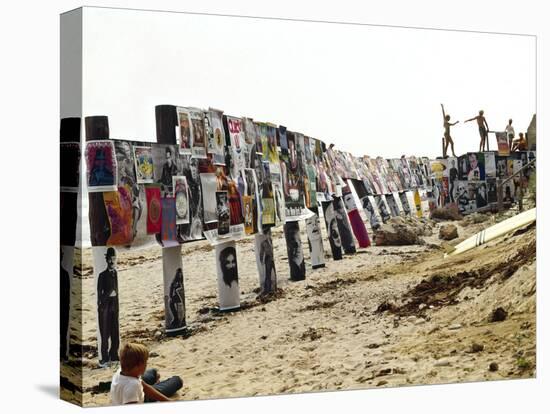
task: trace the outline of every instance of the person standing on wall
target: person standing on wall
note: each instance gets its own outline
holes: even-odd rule
[[[515,137],[515,131],[512,125],[512,119],[509,119],[508,123],[505,129],[505,132],[508,139],[509,147],[510,148],[512,147],[512,143]]]
[[[489,129],[488,124],[484,115],[484,111],[480,109],[478,116],[473,117],[463,122],[469,122],[475,120],[477,121],[480,137],[480,143],[479,152],[484,151],[486,143],[487,145],[487,151],[489,150],[488,139],[488,133]]]
[[[444,108],[443,104],[441,104],[442,114],[443,112],[444,126],[444,136],[445,144],[443,154],[443,158],[447,158],[447,151],[450,143],[453,156],[454,157],[456,157],[454,149],[454,142],[450,134],[450,127],[455,125],[459,122],[450,123],[450,115],[446,114]]]

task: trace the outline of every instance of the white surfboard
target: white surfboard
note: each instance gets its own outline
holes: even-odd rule
[[[536,207],[494,225],[478,233],[455,246],[453,251],[444,255],[444,257],[456,255],[472,249],[488,242],[494,239],[524,226],[536,220]]]

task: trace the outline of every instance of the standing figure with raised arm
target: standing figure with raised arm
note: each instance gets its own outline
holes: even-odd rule
[[[441,104],[444,122],[444,134],[445,144],[444,148],[443,157],[446,158],[447,156],[447,151],[450,143],[453,156],[454,157],[456,157],[454,149],[454,142],[450,134],[450,127],[455,125],[459,122],[457,121],[453,123],[450,122],[450,115],[446,114],[444,108],[443,104]]]
[[[488,138],[488,133],[489,129],[488,124],[484,115],[484,111],[480,109],[478,116],[473,117],[463,122],[469,122],[475,120],[477,121],[480,137],[480,143],[479,152],[484,151],[486,143],[487,147],[487,151],[489,151]]]

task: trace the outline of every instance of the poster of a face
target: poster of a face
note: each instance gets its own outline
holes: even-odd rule
[[[230,219],[230,211],[227,191],[215,191],[216,205],[216,209],[218,225],[218,236],[229,235]]]
[[[481,182],[477,184],[476,193],[476,206],[478,209],[484,207],[488,204],[488,194],[487,185],[485,182]]]
[[[324,266],[324,251],[320,224],[319,217],[316,213],[314,215],[306,219],[306,230],[309,242],[310,255],[311,259],[312,268],[318,268]]]
[[[237,258],[235,243],[234,241],[229,241],[215,246],[218,287],[218,298],[220,310],[226,310],[238,308],[240,305],[240,293],[238,277]]]
[[[100,140],[98,141],[88,141],[86,144],[85,156],[87,169],[87,176],[88,192],[95,192],[116,191],[117,167],[113,141],[107,140]]]
[[[508,176],[507,169],[507,158],[505,157],[497,156],[496,159],[496,174],[497,178],[505,178]]]
[[[284,194],[283,193],[282,185],[278,183],[273,183],[273,190],[275,206],[275,225],[284,224],[286,219],[285,208]]]
[[[411,207],[407,198],[407,195],[405,191],[399,193],[399,198],[401,202],[402,207],[404,212],[404,214],[408,216],[412,214]]]
[[[80,157],[81,159],[80,144],[77,142],[64,142],[60,144],[60,190],[63,192],[78,192],[80,172]]]
[[[467,177],[468,181],[481,181],[485,180],[484,153],[469,153],[467,154],[469,166]]]
[[[173,196],[175,200],[176,220],[176,224],[189,224],[189,197],[187,180],[185,176],[174,176],[172,185],[173,189]]]
[[[245,149],[245,168],[254,168],[255,161],[256,157],[255,156],[257,152],[256,148],[257,142],[256,132],[256,128],[252,119],[248,118],[243,118],[242,121],[244,129]]]
[[[358,209],[357,208],[353,194],[347,185],[342,191],[343,195],[343,200],[346,211],[350,212]]]
[[[334,210],[334,214],[336,219],[341,240],[343,249],[346,254],[352,254],[356,252],[356,249],[352,231],[344,205],[342,197],[335,197],[333,200]]]
[[[375,197],[376,205],[381,216],[383,222],[385,223],[391,218],[391,214],[385,198],[383,195],[377,195],[373,197]]]
[[[163,277],[165,312],[165,328],[167,333],[175,333],[184,330],[186,326],[186,315],[184,285],[182,258],[181,249],[177,247],[162,248]]]
[[[284,230],[287,248],[289,267],[290,265],[290,279],[294,281],[299,280],[305,280],[305,264],[300,235],[299,222],[289,222],[284,225]]]
[[[457,202],[460,213],[468,213],[472,212],[476,210],[476,195],[477,191],[475,183],[471,183],[472,185],[467,181],[460,180],[457,185],[458,189]]]
[[[188,111],[191,124],[192,141],[191,142],[191,153],[194,158],[206,158],[206,140],[205,125],[204,114],[202,110],[194,108],[190,108]]]
[[[176,147],[172,145],[158,145],[154,144],[152,148],[154,178],[154,182],[160,185],[161,193],[162,196],[171,196],[173,193],[173,188],[172,186],[173,182],[172,177],[179,175],[181,175],[181,169],[178,169],[176,154]]]
[[[467,180],[468,178],[468,173],[470,170],[469,162],[469,158],[468,155],[463,155],[459,157],[458,158],[458,179],[461,180]]]
[[[132,196],[125,187],[119,187],[119,191],[107,192],[102,193],[106,212],[109,220],[110,230],[110,235],[106,244],[111,246],[120,245],[129,245],[132,241],[134,233],[133,234]]]
[[[372,229],[375,230],[381,226],[382,222],[381,217],[378,212],[376,206],[376,202],[373,195],[365,196],[361,199],[362,206],[365,212],[370,223]]]
[[[385,197],[387,205],[388,205],[391,216],[399,216],[399,210],[394,199],[393,194],[386,194]]]
[[[134,153],[135,167],[137,179],[137,184],[144,184],[153,183],[154,179],[153,174],[153,163],[152,148],[148,146],[134,146]]]
[[[188,108],[178,107],[176,108],[178,120],[177,135],[177,141],[179,149],[180,154],[191,154],[192,136],[192,129],[190,117],[189,113],[187,109]]]
[[[208,152],[212,154],[212,161],[214,165],[225,165],[225,154],[224,150],[225,142],[225,132],[223,124],[223,112],[212,108],[210,108],[206,116],[210,124],[211,134],[208,144]]]
[[[212,223],[217,221],[216,202],[216,194],[217,186],[216,175],[213,173],[200,173],[200,179],[202,190],[203,197],[203,201],[204,223]]]
[[[330,201],[325,201],[321,203],[323,209],[323,213],[327,230],[329,242],[331,249],[332,255],[334,260],[342,260],[342,242],[340,236],[338,225],[335,215],[333,201]]]
[[[230,174],[233,179],[237,179],[239,170],[240,171],[246,167],[244,150],[245,144],[245,136],[243,128],[242,119],[230,116],[225,116],[227,125],[231,151],[232,163]]]
[[[268,229],[262,234],[257,234],[255,237],[255,249],[256,261],[258,269],[260,288],[260,294],[264,295],[277,291],[277,278],[275,266],[273,248],[271,235],[271,231]]]
[[[71,299],[71,291],[74,262],[74,246],[63,246],[62,244],[60,251],[60,356],[62,360],[68,359],[70,331]]]
[[[199,240],[203,238],[202,233],[203,202],[202,197],[202,190],[199,170],[198,159],[192,158],[191,155],[180,155],[180,161],[182,165],[182,171],[181,175],[185,176],[187,180],[189,192],[189,200],[190,222],[191,223],[178,225],[178,237],[182,242],[194,240]]]
[[[97,308],[97,322],[98,354],[100,366],[105,366],[111,362],[119,360],[118,353],[120,341],[119,328],[119,297],[117,263],[117,252],[113,247],[97,246],[92,248],[94,264],[94,277],[96,290]]]

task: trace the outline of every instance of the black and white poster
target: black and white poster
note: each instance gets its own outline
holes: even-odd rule
[[[71,292],[74,262],[74,247],[62,245],[60,249],[60,356],[61,360],[67,360],[68,358],[70,336]]]
[[[192,140],[191,149],[191,153],[193,158],[206,158],[206,139],[204,112],[200,109],[196,108],[189,108],[188,112],[191,124]]]
[[[342,260],[342,244],[341,240],[337,221],[335,215],[333,201],[330,201],[323,201],[321,204],[323,209],[323,213],[328,235],[329,242],[331,249],[332,255],[334,260]]]
[[[180,174],[177,163],[176,156],[176,146],[172,145],[152,145],[152,153],[154,168],[154,182],[160,184],[161,193],[161,197],[173,196],[173,181],[172,177]]]
[[[306,230],[308,238],[312,269],[323,267],[325,266],[324,259],[324,251],[319,216],[315,214],[304,221],[306,221]]]
[[[236,244],[233,240],[215,245],[216,264],[218,287],[218,298],[220,311],[226,310],[235,309],[240,307],[240,294],[237,263]]]
[[[362,206],[365,212],[370,223],[372,229],[375,230],[379,228],[382,224],[382,219],[377,209],[376,202],[373,195],[369,195],[365,196],[361,199]]]
[[[385,195],[386,202],[389,208],[389,209],[391,216],[396,217],[394,216],[399,216],[399,211],[392,193]]]
[[[260,294],[263,295],[268,294],[277,290],[277,278],[274,259],[273,246],[271,234],[271,230],[267,229],[263,234],[255,234],[255,249],[256,261],[258,269],[260,286]]]
[[[488,178],[495,178],[496,176],[496,160],[495,153],[493,152],[484,152],[484,157],[485,177]]]
[[[289,222],[284,225],[284,231],[287,247],[288,259],[290,270],[290,279],[294,281],[303,280],[305,279],[305,263],[300,235],[299,222],[293,221],[294,222]]]
[[[391,217],[390,209],[389,208],[386,202],[384,195],[375,195],[374,198],[375,196],[376,205],[381,216],[383,223],[386,223]]]
[[[407,199],[407,195],[405,191],[399,193],[399,196],[403,210],[404,214],[407,216],[412,215],[412,212],[411,207],[409,204],[409,200]]]
[[[488,203],[496,203],[497,201],[497,191],[496,178],[487,178],[486,182],[487,184],[487,199]]]
[[[114,247],[97,246],[92,248],[94,264],[93,267],[97,301],[98,353],[100,366],[105,367],[111,362],[119,360],[118,353],[120,340],[119,331],[119,297],[117,263],[117,253]]]
[[[476,205],[477,209],[483,208],[483,207],[487,206],[488,202],[488,194],[487,185],[485,181],[475,183],[476,189]]]
[[[216,207],[217,205],[216,194],[217,186],[216,173],[200,173],[200,180],[202,189],[203,199],[203,211],[204,223],[208,223],[217,222],[217,211]]]
[[[230,230],[230,210],[227,191],[215,191],[216,205],[216,210],[218,225],[218,236],[228,235]]]
[[[165,323],[166,333],[175,333],[184,330],[186,326],[185,305],[184,283],[181,250],[180,246],[162,248],[163,275],[164,289],[165,317]]]
[[[456,203],[458,193],[458,189],[457,185],[459,178],[458,166],[458,162],[456,158],[450,157],[447,160],[449,176],[449,198],[451,203]]]
[[[336,197],[333,199],[334,211],[334,215],[336,219],[343,249],[346,254],[352,254],[356,252],[356,248],[353,235],[351,226],[349,222],[347,213],[343,202],[342,197]]]

